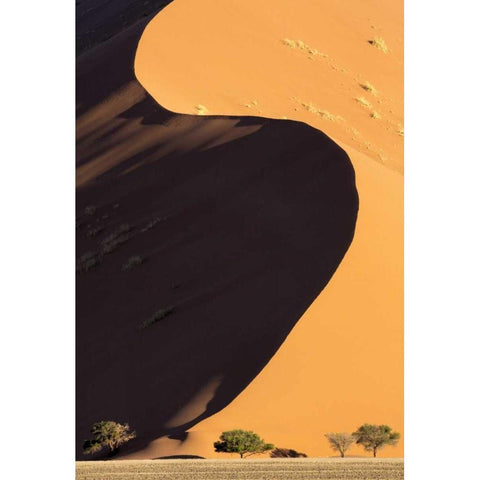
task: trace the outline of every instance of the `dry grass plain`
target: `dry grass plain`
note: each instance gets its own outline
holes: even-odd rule
[[[157,479],[180,480],[302,480],[332,480],[336,479],[349,480],[389,480],[404,479],[404,463],[402,458],[344,458],[308,458],[306,459],[274,459],[220,460],[216,459],[202,460],[144,460],[92,462],[76,462],[76,480],[152,480]]]

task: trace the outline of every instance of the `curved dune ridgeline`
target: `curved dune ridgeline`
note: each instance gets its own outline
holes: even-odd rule
[[[358,206],[354,170],[346,153],[325,134],[303,123],[246,116],[209,116],[174,114],[161,107],[136,80],[133,67],[136,49],[149,17],[145,17],[106,41],[86,50],[77,60],[77,455],[82,459],[81,447],[93,422],[104,419],[130,423],[138,436],[123,453],[139,452],[153,440],[165,436],[182,441],[188,438],[188,429],[227,406],[248,386],[274,355],[302,315],[328,283],[343,258],[354,235]],[[263,415],[260,407],[253,415]]]

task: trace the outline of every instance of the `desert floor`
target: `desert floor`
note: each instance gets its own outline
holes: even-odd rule
[[[287,459],[205,460],[166,460],[87,462],[76,462],[76,480],[129,480],[167,478],[171,480],[184,479],[213,480],[217,479],[226,480],[232,479],[239,480],[271,479],[280,480],[287,479],[291,480],[300,479],[304,480],[329,479],[355,480],[360,479],[403,479],[404,467],[403,458],[368,459],[364,458],[309,458],[305,459]]]

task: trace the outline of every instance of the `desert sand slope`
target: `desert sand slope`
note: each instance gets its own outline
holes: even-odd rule
[[[168,434],[173,449],[181,439],[187,445],[189,428],[225,407],[242,392],[271,359],[298,320],[330,280],[353,238],[358,206],[353,167],[344,151],[323,133],[303,123],[252,117],[208,117],[174,114],[160,107],[135,79],[133,68],[135,52],[147,18],[79,57],[77,67],[77,456],[81,458],[81,447],[92,423],[106,418],[130,423],[139,436],[124,453],[151,454],[144,448],[155,439]],[[142,258],[136,265],[131,257]]]
[[[156,13],[171,2],[173,0],[76,0],[76,51],[78,56],[115,36],[139,21],[144,20],[151,15]]]
[[[198,104],[204,105],[210,114],[229,114],[258,115],[277,118],[286,117],[307,122],[338,141],[351,146],[379,163],[399,172],[403,172],[403,0],[201,0],[175,0],[153,19],[144,32],[136,58],[136,73],[141,83],[159,103],[170,110],[193,114]],[[382,38],[387,48],[386,53],[368,42]],[[374,111],[380,118],[373,118]]]
[[[301,119],[327,132],[344,147],[354,164],[360,203],[356,232],[352,245],[330,283],[303,316],[282,347],[256,379],[224,410],[195,426],[184,443],[163,439],[154,442],[142,453],[146,457],[179,454],[214,456],[212,444],[222,430],[241,427],[253,429],[278,446],[294,448],[313,456],[332,454],[322,434],[329,431],[350,431],[363,422],[385,422],[403,433],[403,177],[398,173],[403,167],[403,139],[398,131],[403,124],[403,4],[398,0],[332,1],[203,1],[177,0],[162,11],[148,26],[140,42],[135,64],[137,77],[159,103],[174,111],[190,113],[201,103],[210,113],[244,114],[252,112],[265,116]],[[312,55],[296,43],[294,48],[283,43],[284,38],[300,40],[328,56]],[[382,113],[381,121],[371,118],[370,111],[355,99],[362,96]],[[368,40],[377,36],[383,38],[390,49],[385,53],[369,44]],[[380,454],[388,456],[404,456],[402,440],[397,447],[390,447]],[[361,88],[360,83],[368,80],[378,91],[376,95]],[[322,114],[322,108],[335,115],[334,121]],[[363,449],[353,449],[352,454],[363,454]],[[312,252],[312,261],[317,261],[317,254]],[[309,110],[310,103],[319,108]]]

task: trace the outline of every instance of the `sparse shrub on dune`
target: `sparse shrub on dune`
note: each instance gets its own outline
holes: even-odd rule
[[[302,103],[302,106],[310,112],[313,113],[317,113],[318,110],[317,109],[312,103]]]
[[[342,118],[343,117],[336,116],[325,110],[318,110],[318,115],[319,115],[323,118],[332,121],[341,120]]]
[[[403,137],[404,135],[404,130],[403,128],[399,128],[397,131],[398,134]]]
[[[366,108],[371,108],[372,106],[370,102],[363,97],[357,97],[356,100],[359,103],[363,106],[368,107]]]
[[[77,259],[77,263],[76,270],[82,272],[87,272],[96,266],[98,266],[104,256],[111,253],[121,245],[129,240],[132,236],[131,231],[133,227],[126,223],[121,225],[112,233],[100,241],[100,252],[87,252]],[[94,237],[99,233],[105,229],[101,226],[95,226],[86,232],[88,237]],[[139,258],[140,258],[140,263],[144,260],[139,257],[137,259],[133,257],[129,259],[130,264],[127,269],[132,268],[137,264]]]
[[[355,100],[362,106],[371,110],[373,107],[371,103],[363,97],[357,97]],[[372,110],[370,114],[370,117],[374,119],[380,119],[381,117],[381,115],[377,112]]]
[[[281,448],[275,448],[270,454],[271,459],[272,458],[307,458],[307,455],[305,453],[297,452],[297,451],[293,449]]]
[[[119,246],[127,241],[131,238],[131,233],[132,227],[127,223],[121,225],[118,229],[106,237],[101,241],[102,247],[102,251],[104,254],[108,254],[114,251]]]
[[[368,41],[368,43],[385,53],[389,52],[388,51],[388,48],[385,42],[382,38],[378,37],[376,37]]]
[[[95,214],[96,210],[96,206],[94,205],[89,205],[85,207],[84,212],[87,215],[91,216]]]
[[[87,272],[93,268],[99,265],[100,261],[100,257],[97,252],[87,252],[77,259],[76,270],[80,272]]]
[[[378,92],[375,88],[370,82],[366,81],[359,84],[362,89],[368,92],[374,94],[372,95],[377,95],[378,93]]]
[[[195,107],[197,115],[205,115],[208,111],[208,110],[204,105],[200,104],[199,104]]]
[[[108,448],[110,454],[115,453],[121,445],[128,442],[136,437],[136,433],[131,431],[128,424],[121,424],[111,421],[102,421],[93,424],[91,429],[92,439],[84,441],[83,450],[83,454],[92,454],[97,453],[106,448]]]
[[[87,236],[90,237],[94,237],[96,236],[104,230],[104,227],[102,226],[95,226],[93,227],[87,231]]]
[[[297,49],[302,50],[306,52],[310,55],[315,56],[327,57],[327,55],[318,51],[317,49],[310,46],[300,40],[293,40],[286,38],[284,39],[283,40],[283,44],[293,49]]]
[[[296,42],[297,41],[286,38],[283,41],[283,43],[291,48],[296,48]]]
[[[140,329],[144,329],[152,325],[165,318],[169,315],[174,312],[175,308],[174,306],[167,306],[169,307],[162,308],[155,312],[151,317],[144,321],[140,324]]]
[[[127,241],[130,237],[126,235],[119,237],[117,237],[110,242],[106,243],[103,247],[103,253],[106,254],[112,253],[119,246]]]
[[[308,102],[301,102],[301,105],[308,111],[314,114],[318,115],[324,119],[331,121],[336,121],[341,120],[341,121],[345,120],[341,117],[333,114],[316,106],[311,102],[307,103]]]
[[[144,259],[140,256],[136,255],[131,257],[124,263],[122,267],[122,271],[128,271],[143,263]]]
[[[154,227],[155,225],[161,221],[160,218],[156,217],[147,223],[145,227],[141,229],[142,234],[143,233],[148,231]]]

